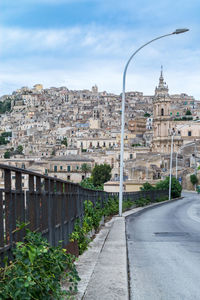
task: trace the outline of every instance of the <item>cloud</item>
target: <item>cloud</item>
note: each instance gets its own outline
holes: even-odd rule
[[[1,29],[0,43],[5,46],[0,49],[1,58],[0,65],[1,72],[0,79],[0,95],[11,92],[15,89],[25,85],[32,86],[36,83],[41,82],[45,87],[66,85],[69,89],[78,89],[89,88],[95,83],[99,86],[100,90],[107,90],[111,92],[120,93],[122,84],[122,75],[125,64],[133,51],[156,35],[138,29],[132,30],[107,28],[103,26],[96,26],[95,24],[85,26],[77,26],[59,29],[30,29],[3,27]],[[200,49],[192,49],[187,46],[189,40],[177,36],[164,39],[154,43],[144,48],[130,64],[127,75],[127,90],[136,90],[144,92],[144,94],[152,94],[159,78],[160,65],[164,65],[164,72],[171,93],[184,92],[200,98],[200,92],[198,83],[200,79],[199,72],[200,64],[199,59]]]

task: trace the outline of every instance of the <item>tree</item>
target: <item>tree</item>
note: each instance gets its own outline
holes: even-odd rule
[[[1,136],[0,137],[0,145],[6,145],[6,144],[10,142],[6,140],[5,137]]]
[[[21,145],[19,145],[16,150],[18,154],[22,154],[23,152],[23,146]]]
[[[8,99],[2,102],[0,100],[0,114],[4,114],[6,111],[10,111],[11,109],[11,101],[12,101],[9,97]]]
[[[80,184],[83,188],[85,188],[95,190],[103,190],[103,185],[99,186],[96,186],[96,188],[93,184],[92,177],[88,178],[86,178],[81,181]]]
[[[90,165],[86,164],[88,163],[83,163],[81,167],[81,171],[84,172],[85,176],[85,179],[87,174],[87,173],[91,171],[91,169]]]
[[[68,144],[66,136],[61,142],[61,144],[64,144],[67,148]]]
[[[187,110],[185,114],[186,115],[192,115],[192,114],[190,110]]]
[[[92,179],[94,186],[99,186],[110,180],[111,176],[111,171],[112,169],[110,165],[106,164],[102,164],[100,165],[95,165],[95,166],[92,171]]]
[[[182,187],[179,182],[175,177],[172,177],[171,186],[171,194],[172,198],[176,198],[181,196]],[[166,180],[163,180],[157,183],[155,189],[162,190],[169,190],[169,177],[168,177],[166,178],[164,179]]]
[[[4,132],[0,135],[3,137],[12,137],[12,132]]]
[[[196,185],[198,183],[198,179],[196,175],[195,174],[191,174],[193,175],[190,175],[190,180],[193,185]]]
[[[8,151],[7,150],[4,154],[4,158],[7,159],[11,158],[10,157],[10,152]]]
[[[144,117],[148,117],[146,118],[150,117],[150,114],[146,112],[144,115]]]
[[[149,182],[145,182],[141,188],[140,186],[140,190],[142,191],[155,190],[155,187],[150,184]]]

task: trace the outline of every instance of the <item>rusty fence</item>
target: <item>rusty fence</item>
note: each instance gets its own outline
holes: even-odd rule
[[[23,240],[25,233],[25,229],[16,231],[18,224],[27,223],[26,227],[33,231],[41,232],[52,246],[57,246],[62,240],[62,246],[65,247],[69,244],[69,237],[74,228],[75,221],[82,218],[84,213],[84,209],[83,205],[85,200],[90,200],[95,204],[98,200],[102,208],[107,201],[109,197],[118,196],[118,193],[109,193],[102,191],[96,191],[83,188],[80,185],[65,181],[54,177],[50,177],[26,170],[0,164],[0,182],[1,186],[0,191],[0,263],[2,266],[4,257],[7,256],[12,260],[12,248],[15,242]],[[167,191],[149,191],[145,192],[124,193],[124,200],[131,199],[133,202],[139,198],[149,196],[154,201],[160,196],[167,195]]]

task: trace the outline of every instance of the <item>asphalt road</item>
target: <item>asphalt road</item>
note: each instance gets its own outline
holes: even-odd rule
[[[183,299],[191,300],[200,299],[200,196],[195,193],[183,193],[184,199],[173,202],[147,210],[137,216],[132,215],[127,218],[126,225],[130,277],[130,296],[131,300],[185,300]]]

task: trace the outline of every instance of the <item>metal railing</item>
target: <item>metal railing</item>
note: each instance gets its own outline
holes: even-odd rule
[[[75,221],[78,219],[82,220],[84,212],[84,200],[90,200],[95,204],[98,200],[102,208],[109,198],[109,197],[118,196],[118,193],[109,193],[102,191],[97,191],[86,189],[77,184],[65,181],[57,178],[51,177],[26,170],[0,164],[0,170],[2,173],[2,179],[0,191],[0,261],[2,265],[5,255],[12,259],[11,249],[16,242],[23,240],[25,233],[25,229],[15,231],[19,223],[28,223],[26,227],[33,231],[41,232],[52,246],[57,246],[62,240],[62,246],[65,247],[69,244],[69,238],[74,228]],[[124,200],[128,200],[134,201],[140,198],[149,196],[153,202],[160,196],[167,195],[167,191],[148,191],[144,192],[124,193]]]

